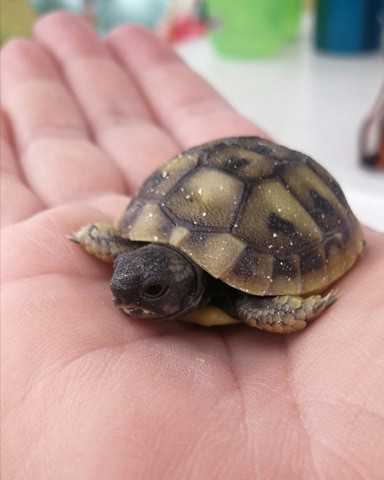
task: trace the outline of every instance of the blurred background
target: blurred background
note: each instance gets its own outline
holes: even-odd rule
[[[120,24],[140,22],[174,45],[182,57],[232,103],[238,110],[263,128],[279,142],[310,154],[332,172],[341,184],[353,208],[362,221],[372,227],[384,232],[384,52],[383,41],[384,19],[384,0],[102,0],[0,0],[1,43],[12,37],[30,35],[34,21],[38,16],[57,9],[66,9],[84,16],[103,36]]]

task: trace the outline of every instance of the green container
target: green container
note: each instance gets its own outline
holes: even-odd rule
[[[241,58],[252,58],[277,54],[283,47],[287,39],[286,6],[285,0],[207,0],[208,11],[212,21],[211,40],[218,51],[225,56]]]
[[[301,21],[303,9],[303,0],[286,0],[284,4],[285,14],[285,23],[286,33],[288,40],[294,40],[297,36],[299,32],[299,29]]]

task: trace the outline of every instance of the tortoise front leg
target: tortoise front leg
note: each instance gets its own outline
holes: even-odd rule
[[[263,330],[271,332],[285,334],[300,330],[306,327],[309,321],[317,316],[329,306],[336,301],[336,294],[332,291],[325,295],[313,295],[308,297],[292,296],[288,295],[271,297],[259,297],[246,295],[238,300],[235,306],[235,316],[250,326]]]
[[[129,240],[122,238],[120,232],[112,225],[99,223],[95,223],[84,226],[77,232],[67,237],[71,240],[78,244],[90,254],[106,262],[112,262],[115,257],[120,253],[131,249],[135,249],[141,246]]]

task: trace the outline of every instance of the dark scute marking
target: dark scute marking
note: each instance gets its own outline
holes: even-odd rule
[[[227,148],[228,144],[224,142],[210,142],[210,143],[202,145],[203,146],[193,147],[189,150],[187,152],[197,153],[199,157],[199,165],[206,166],[210,166],[210,156]]]
[[[314,207],[320,212],[329,215],[337,215],[337,211],[336,210],[327,199],[326,199],[316,191],[314,190],[310,190],[310,195],[312,199]]]
[[[291,261],[288,257],[285,257],[281,258],[275,257],[273,263],[273,277],[284,276],[284,277],[295,278],[297,275],[297,269],[295,263]]]
[[[144,205],[145,205],[145,202],[137,198],[137,199],[132,200],[128,206],[120,222],[120,228],[124,230],[125,229],[129,229],[133,224],[137,218],[140,214]]]
[[[274,177],[279,178],[279,179],[285,186],[288,191],[291,191],[289,184],[286,183],[284,179],[284,175],[298,164],[298,159],[294,158],[292,158],[288,156],[288,157],[283,159],[279,159],[275,163],[273,174]]]
[[[230,146],[237,145],[242,147],[247,146],[250,144],[253,144],[253,142],[261,140],[261,137],[253,137],[242,136],[238,137],[231,137],[227,138],[222,141],[222,144],[226,146]]]
[[[243,149],[250,150],[247,145],[243,145],[238,142],[221,142],[209,146],[199,152],[199,160],[202,165],[209,166],[211,165],[211,155],[214,162],[216,161],[216,155],[221,152],[226,150],[229,147],[238,147]],[[230,172],[235,172],[249,164],[250,162],[248,159],[240,158],[236,156],[226,156],[224,163],[219,167]],[[213,168],[217,168],[215,164]]]
[[[233,268],[233,273],[238,276],[242,278],[249,278],[254,277],[257,273],[257,268],[258,260],[256,252],[250,247],[246,247],[246,248],[242,253],[235,264]]]
[[[199,152],[198,161],[198,165],[206,165],[208,164],[209,152],[208,150],[202,150]]]
[[[229,157],[225,159],[225,164],[224,162],[223,168],[232,172],[232,171],[236,171],[246,166],[251,162],[247,159],[236,157]]]
[[[210,236],[210,232],[202,231],[191,231],[190,234],[189,238],[188,243],[199,244],[204,245],[207,241],[208,237]]]
[[[301,152],[294,150],[289,150],[289,154],[286,156],[290,159],[289,160],[296,162],[305,162],[308,157],[304,154]]]
[[[248,137],[232,137],[224,139],[220,141],[209,143],[202,146],[202,150],[207,151],[210,155],[210,153],[219,151],[228,147],[232,147],[237,146],[262,155],[271,155],[273,143],[267,140],[260,137]]]
[[[350,208],[347,201],[345,196],[341,188],[337,182],[332,178],[331,177],[329,184],[329,186],[332,191],[335,195],[337,199],[341,202],[341,204],[349,210]]]
[[[140,196],[147,196],[151,197],[157,188],[164,180],[164,178],[161,171],[156,171],[151,175],[149,176],[142,186],[139,193]]]
[[[285,220],[275,213],[274,212],[269,215],[268,220],[268,228],[272,231],[278,233],[282,233],[288,235],[297,235],[298,233],[295,226],[290,222],[286,220]]]
[[[306,249],[310,249],[312,241],[308,238],[305,237],[301,231],[297,230],[294,224],[282,218],[277,214],[273,212],[268,216],[268,227],[271,232],[271,236],[274,232],[279,234],[280,241],[278,243],[277,239],[272,243],[276,246],[271,250],[268,251],[272,254],[285,255],[290,255]],[[267,243],[266,247],[268,247]]]
[[[303,274],[319,270],[324,267],[324,259],[319,251],[315,249],[313,249],[301,255],[300,263],[301,273]]]
[[[252,147],[251,150],[258,154],[267,156],[271,156],[272,155],[272,151],[271,146],[267,145],[258,144]]]
[[[262,155],[269,158],[277,164],[280,163],[285,164],[295,162],[302,159],[302,154],[288,148],[269,141],[263,138],[254,136],[243,136],[241,137],[232,137],[207,143],[203,145],[190,149],[189,152],[195,153],[199,153],[200,164],[209,165],[211,155],[224,150],[229,147],[238,147],[242,149],[245,149],[258,155]],[[244,161],[246,159],[240,159],[240,161]],[[237,167],[236,169],[230,171],[236,171]],[[241,172],[236,173],[241,174]]]
[[[321,165],[313,159],[311,157],[305,156],[305,161],[308,166],[319,176],[335,195],[336,197],[347,210],[351,210],[349,206],[343,191],[338,183],[326,169]]]
[[[343,217],[330,202],[316,191],[314,190],[310,190],[310,196],[313,203],[313,207],[310,211],[311,215],[325,234],[328,232],[340,231],[343,235],[344,239],[348,238],[349,228],[347,223]]]
[[[159,229],[162,235],[164,235],[168,239],[171,235],[175,225],[172,218],[170,218],[163,210],[163,212],[166,217],[161,223],[159,227]]]

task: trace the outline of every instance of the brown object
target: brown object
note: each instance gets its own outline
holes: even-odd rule
[[[361,128],[359,143],[360,155],[360,160],[363,165],[371,168],[384,169],[384,84],[371,111]]]

